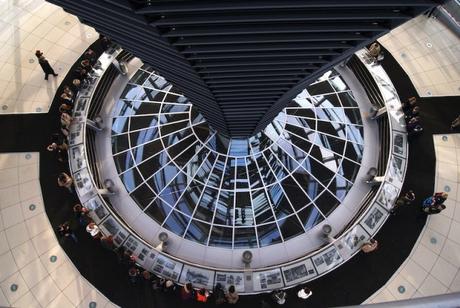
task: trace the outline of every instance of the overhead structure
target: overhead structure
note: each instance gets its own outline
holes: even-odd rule
[[[178,0],[174,1],[160,0],[155,1],[133,0],[47,0],[61,6],[67,11],[78,16],[82,22],[93,27],[99,32],[111,38],[133,54],[154,67],[157,72],[178,88],[205,117],[212,127],[222,133],[235,138],[249,137],[263,130],[283,108],[313,80],[364,46],[395,27],[443,1],[417,0],[401,0],[397,1],[379,0],[246,0],[194,1]]]

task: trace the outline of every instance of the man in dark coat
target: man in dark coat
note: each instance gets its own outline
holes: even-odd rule
[[[48,80],[48,75],[51,74],[55,77],[59,75],[55,73],[53,69],[50,65],[48,61],[43,55],[43,53],[39,50],[37,50],[35,54],[37,56],[39,63],[43,70],[45,74],[45,80]]]

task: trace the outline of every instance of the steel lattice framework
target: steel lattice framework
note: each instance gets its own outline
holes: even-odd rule
[[[177,87],[202,113],[216,130],[233,137],[248,137],[260,131],[307,85],[319,76],[386,32],[443,1],[417,0],[390,1],[386,0],[223,0],[216,1],[158,0],[154,1],[130,0],[47,0],[63,7],[67,11],[78,16],[82,22],[94,27],[97,31],[111,38],[145,62],[150,64],[163,76]]]

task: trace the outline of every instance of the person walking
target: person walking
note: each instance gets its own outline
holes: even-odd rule
[[[39,51],[41,50],[36,50],[36,52],[35,54],[38,59],[38,61],[43,70],[45,74],[45,80],[48,80],[48,75],[51,74],[56,77],[58,76],[53,69],[46,58],[43,56],[43,52]]]

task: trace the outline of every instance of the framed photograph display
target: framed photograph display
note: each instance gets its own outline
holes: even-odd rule
[[[389,171],[387,180],[393,184],[399,187],[402,187],[404,179],[406,160],[398,156],[394,155],[392,155],[390,159],[389,166]]]
[[[224,289],[228,289],[229,286],[234,285],[237,292],[242,293],[245,291],[244,282],[244,273],[242,272],[216,272],[215,275],[215,284],[220,283]]]
[[[377,199],[378,203],[388,210],[390,210],[393,206],[396,200],[399,195],[399,189],[397,188],[393,185],[387,182],[385,182],[382,187]]]
[[[388,215],[387,211],[377,204],[374,204],[372,208],[370,209],[366,215],[361,221],[360,223],[367,232],[372,236],[379,228],[383,223],[385,221],[385,217]]]
[[[183,264],[179,262],[160,254],[159,253],[154,261],[152,268],[152,272],[153,272],[168,279],[170,279],[174,281],[179,281],[179,277],[183,266]]]
[[[98,226],[102,229],[103,233],[110,234],[113,236],[113,242],[117,247],[121,245],[128,236],[129,234],[126,229],[119,224],[118,221],[113,218],[114,217],[109,216],[106,220],[102,222],[103,223]]]
[[[74,119],[77,119],[77,121],[82,121],[80,120],[86,118],[86,110],[88,103],[90,100],[90,98],[88,97],[82,97],[81,93],[79,93],[79,97],[76,101],[74,109],[73,114]]]
[[[368,233],[364,229],[361,225],[356,225],[353,229],[349,230],[340,240],[336,245],[340,253],[343,257],[347,258],[354,254],[357,251],[361,249],[362,244],[366,242],[370,237]]]
[[[333,268],[342,262],[343,260],[336,247],[334,246],[331,247],[316,255],[312,257],[313,263],[319,275],[320,274],[326,272]]]
[[[87,168],[87,163],[85,153],[84,154],[85,149],[83,145],[79,145],[77,146],[71,147],[69,151],[69,159],[72,172],[75,172],[83,168]]]
[[[282,278],[281,270],[278,268],[267,271],[255,272],[253,274],[253,287],[254,291],[260,291],[277,289],[283,287],[284,285]]]
[[[83,122],[78,122],[72,124],[69,129],[69,135],[68,137],[69,145],[72,146],[83,143],[83,139],[85,126]]]
[[[395,131],[394,133],[393,131],[393,154],[398,155],[404,158],[407,158],[407,145],[408,147],[407,138],[407,134]]]
[[[89,172],[88,168],[85,168],[77,172],[73,173],[73,177],[75,188],[80,199],[83,202],[96,194],[96,189],[93,185]]]
[[[103,198],[98,195],[94,197],[83,203],[83,206],[87,208],[90,212],[89,213],[90,216],[93,220],[97,224],[102,220],[109,214],[105,207],[101,198]]]
[[[294,285],[299,283],[310,279],[316,276],[317,274],[312,262],[310,258],[303,261],[289,266],[282,267],[282,271],[286,285],[287,286]]]
[[[133,236],[129,236],[127,240],[125,241],[123,245],[126,249],[126,250],[130,252],[137,257],[136,262],[145,267],[145,263],[147,259],[151,249]]]
[[[179,282],[184,284],[190,282],[192,283],[194,287],[204,288],[212,290],[214,286],[214,271],[193,267],[188,265],[184,265],[181,276]]]

